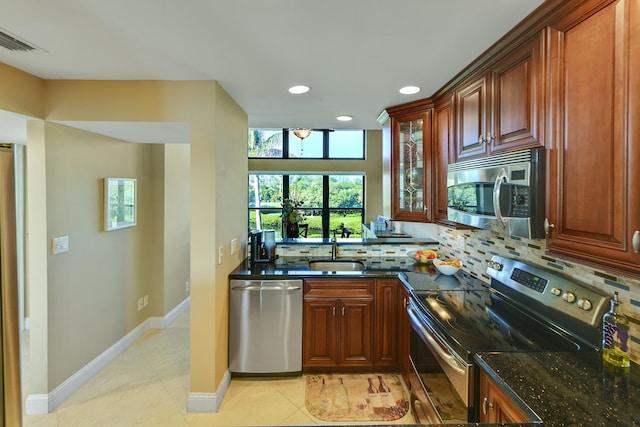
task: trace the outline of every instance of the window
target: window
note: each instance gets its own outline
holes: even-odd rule
[[[365,130],[313,130],[311,135],[303,140],[297,137],[288,129],[264,129],[250,128],[248,135],[248,158],[257,158],[300,159],[364,159],[365,147]]]
[[[308,237],[325,238],[332,237],[335,231],[339,238],[343,226],[351,231],[351,237],[360,237],[362,232],[361,227],[364,217],[364,175],[330,175],[302,174],[297,175],[251,174],[249,178],[249,229],[273,229],[281,236],[281,200],[286,197],[302,201],[301,209],[305,218],[304,223],[308,224]]]

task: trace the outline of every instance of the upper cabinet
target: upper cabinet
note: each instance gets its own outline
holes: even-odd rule
[[[454,122],[453,95],[446,95],[435,101],[433,116],[432,166],[432,207],[433,220],[437,222],[447,222],[447,216],[448,198],[447,189],[447,178],[448,166],[451,161],[451,157],[454,133]]]
[[[489,70],[461,85],[456,91],[456,117],[457,129],[456,160],[463,160],[470,157],[483,156],[499,151],[540,146],[545,146],[540,137],[541,121],[543,117],[543,55],[545,43],[544,33],[526,43],[505,57],[498,60]]]
[[[429,208],[431,197],[430,191],[431,177],[431,156],[432,120],[432,103],[428,100],[409,104],[401,108],[388,109],[391,124],[392,152],[391,151],[392,209],[391,216],[392,220],[409,221],[431,221],[431,213]]]
[[[550,126],[548,217],[548,248],[553,252],[583,259],[616,268],[640,272],[640,104],[640,28],[640,3],[635,0],[618,0],[609,3],[578,22],[559,22],[551,33],[554,38],[550,78],[553,121]]]

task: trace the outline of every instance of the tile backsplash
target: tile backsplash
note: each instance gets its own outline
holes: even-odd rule
[[[606,269],[602,270],[572,262],[555,258],[545,252],[545,241],[504,236],[490,231],[480,230],[454,230],[444,227],[440,227],[438,238],[440,245],[440,252],[442,257],[460,259],[464,264],[463,268],[474,276],[490,284],[490,278],[486,274],[487,261],[494,255],[519,259],[546,269],[550,269],[579,281],[596,287],[611,295],[617,290],[621,304],[620,309],[630,320],[629,352],[631,357],[636,363],[640,363],[640,281],[610,273]],[[464,248],[459,245],[464,238]]]

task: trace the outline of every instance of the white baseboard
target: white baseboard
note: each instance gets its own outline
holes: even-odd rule
[[[189,307],[191,297],[188,297],[164,317],[151,317],[147,319],[98,356],[79,370],[48,394],[28,394],[25,403],[25,415],[36,415],[47,414],[54,410],[94,376],[126,350],[149,329],[163,329],[167,326],[180,314]]]
[[[227,370],[224,375],[216,393],[189,393],[186,404],[187,408],[187,412],[217,412],[221,404],[230,384],[231,378],[230,372]]]

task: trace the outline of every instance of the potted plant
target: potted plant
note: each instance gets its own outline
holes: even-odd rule
[[[285,198],[282,203],[283,236],[286,238],[299,238],[299,230],[298,223],[304,219],[304,213],[298,209],[302,206],[302,202],[298,200],[290,198]]]

